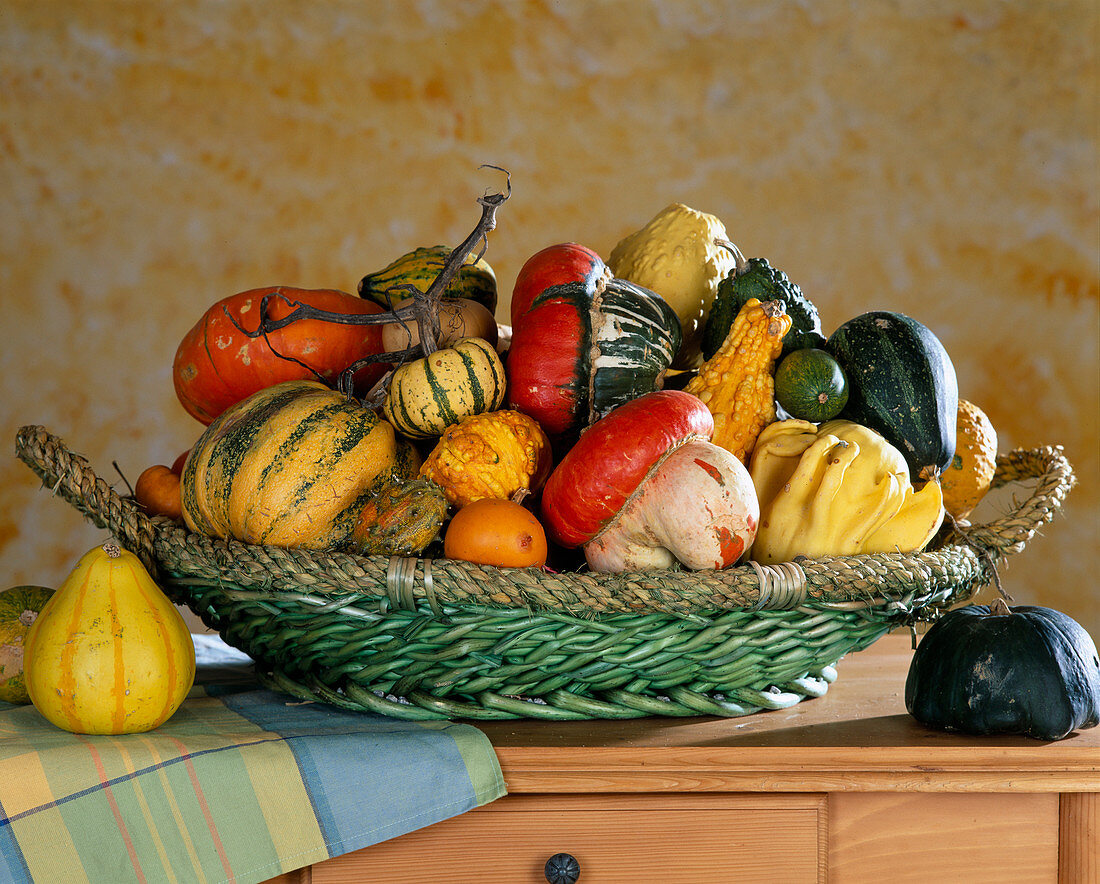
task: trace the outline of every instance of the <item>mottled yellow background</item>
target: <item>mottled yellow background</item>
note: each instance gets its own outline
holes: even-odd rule
[[[1059,519],[1004,570],[1005,586],[1019,601],[1058,606],[1100,636],[1098,395],[1098,5],[1092,0],[1042,2],[657,2],[274,2],[2,2],[0,6],[0,377],[6,457],[0,458],[0,581],[56,584],[102,535],[47,492],[10,452],[19,425],[43,423],[114,480],[113,460],[132,481],[148,463],[170,462],[200,431],[175,400],[169,372],[177,342],[212,301],[268,283],[353,290],[360,277],[418,245],[457,244],[478,219],[477,195],[502,183],[483,163],[507,167],[514,184],[487,253],[506,295],[524,258],[547,244],[575,239],[607,255],[617,240],[674,200],[717,215],[746,254],[763,256],[787,272],[820,307],[826,331],[865,309],[899,309],[938,333],[954,359],[963,396],[984,407],[1000,431],[1001,448],[1063,443],[1081,479]]]

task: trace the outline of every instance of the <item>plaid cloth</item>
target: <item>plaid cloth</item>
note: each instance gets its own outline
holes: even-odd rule
[[[482,732],[467,724],[403,722],[378,715],[349,713],[325,705],[293,702],[287,696],[258,688],[248,660],[213,636],[195,636],[199,665],[195,688],[168,723],[149,733],[114,737],[74,735],[51,726],[32,706],[0,705],[0,881],[123,884],[127,882],[256,882],[435,823],[504,796],[506,788],[494,750]]]

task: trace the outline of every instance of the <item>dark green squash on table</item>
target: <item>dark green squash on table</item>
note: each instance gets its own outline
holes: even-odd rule
[[[1041,606],[1009,606],[997,599],[991,606],[970,605],[950,611],[934,624],[923,637],[912,658],[905,688],[906,710],[925,726],[975,735],[1020,734],[1042,740],[1058,740],[1079,729],[1092,727],[1100,723],[1100,660],[1095,643],[1086,630],[1066,614]]]

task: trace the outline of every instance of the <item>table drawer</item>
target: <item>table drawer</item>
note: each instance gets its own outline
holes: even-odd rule
[[[466,814],[355,853],[337,857],[313,868],[311,884],[346,884],[370,880],[432,884],[451,882],[495,884],[543,884],[545,860],[558,853],[569,853],[580,863],[580,884],[620,884],[625,881],[675,881],[681,884],[751,881],[815,882],[823,879],[827,852],[827,800],[824,795],[662,794],[623,796],[510,796]]]

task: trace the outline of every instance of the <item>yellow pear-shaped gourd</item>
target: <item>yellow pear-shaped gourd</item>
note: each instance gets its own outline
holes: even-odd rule
[[[44,717],[59,728],[80,734],[119,734],[147,732],[159,726],[174,714],[191,688],[195,674],[195,646],[181,614],[157,586],[138,558],[111,541],[86,553],[40,613],[25,638],[25,672],[27,689],[32,703]]]

